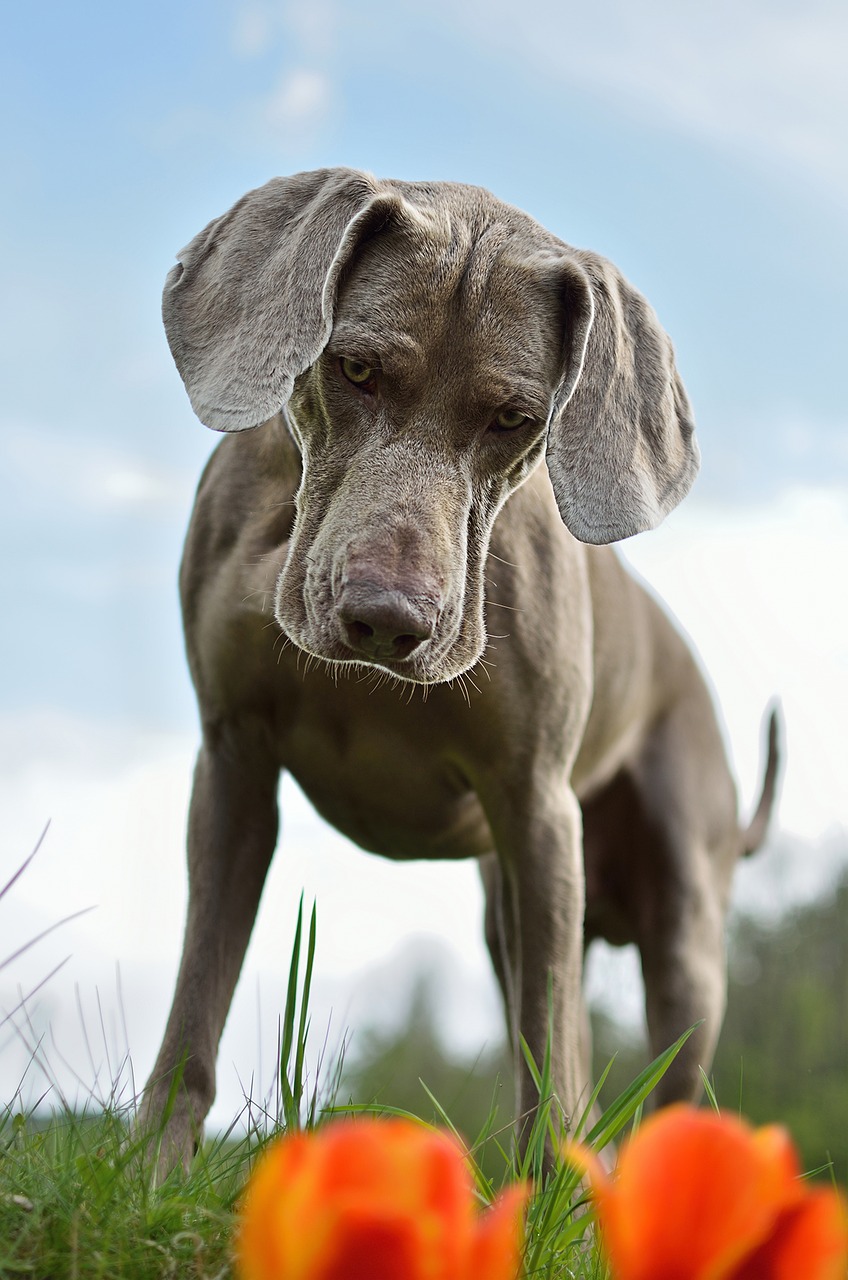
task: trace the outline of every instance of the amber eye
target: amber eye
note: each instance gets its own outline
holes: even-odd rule
[[[344,377],[355,386],[365,388],[369,382],[372,382],[375,373],[374,369],[363,362],[352,358],[342,357],[339,362],[339,366]]]
[[[524,425],[529,420],[528,416],[515,410],[503,410],[497,415],[492,424],[493,429],[497,431],[513,431]]]

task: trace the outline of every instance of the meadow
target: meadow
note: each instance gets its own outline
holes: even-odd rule
[[[187,1174],[178,1169],[158,1184],[150,1175],[151,1150],[134,1131],[135,1103],[126,1096],[126,1063],[116,1064],[111,1089],[94,1091],[85,1108],[57,1105],[55,1096],[25,1110],[15,1098],[0,1111],[0,1275],[55,1280],[92,1280],[96,1277],[188,1277],[217,1280],[233,1275],[232,1247],[240,1197],[252,1167],[270,1139],[282,1131],[310,1130],[352,1112],[415,1116],[458,1133],[467,1147],[481,1207],[516,1180],[531,1180],[535,1190],[528,1217],[524,1275],[561,1280],[603,1280],[609,1274],[595,1242],[593,1215],[576,1169],[561,1162],[553,1173],[542,1171],[546,1141],[558,1150],[566,1134],[551,1086],[548,1060],[533,1066],[541,1103],[526,1150],[520,1155],[514,1139],[508,1062],[503,1054],[472,1062],[454,1061],[441,1039],[424,979],[407,1024],[391,1036],[366,1036],[357,1059],[346,1063],[343,1047],[334,1060],[310,1066],[306,1049],[317,926],[314,908],[307,929],[300,915],[292,950],[286,1005],[277,1029],[280,1069],[271,1097],[247,1099],[228,1132],[208,1137]],[[731,988],[725,1048],[705,1086],[707,1105],[717,1106],[715,1080],[727,1103],[765,1120],[788,1119],[810,1171],[831,1179],[835,1167],[843,1180],[846,1088],[838,1063],[847,1019],[822,1014],[824,977],[840,1012],[848,990],[844,914],[848,899],[848,878],[830,898],[768,928],[737,921],[731,948]],[[598,1084],[576,1133],[597,1152],[619,1141],[641,1119],[643,1104],[683,1041],[640,1070],[638,1046],[625,1042],[603,1062],[616,1034],[613,1025],[596,1020]],[[755,1021],[772,999],[779,999],[785,1013],[771,1037]],[[746,1078],[730,1064],[747,1040],[752,1065]],[[816,1063],[815,1105],[803,1107],[811,1085],[803,1056]]]

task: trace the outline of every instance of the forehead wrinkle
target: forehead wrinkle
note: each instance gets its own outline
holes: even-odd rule
[[[385,325],[378,328],[349,319],[343,319],[334,326],[327,349],[333,354],[342,355],[357,352],[379,358],[394,359],[400,362],[422,358],[422,344],[408,331],[389,328]]]
[[[551,308],[545,305],[542,273],[529,262],[509,224],[440,211],[424,225],[406,222],[390,226],[365,245],[340,293],[330,351],[394,369],[398,375],[411,376],[416,368],[431,377],[468,379],[475,370],[474,382],[481,401],[519,404],[536,417],[547,413],[551,390],[547,367],[551,362]]]
[[[462,285],[473,250],[470,228],[463,220],[448,219],[444,238],[437,242],[424,238],[423,243],[415,244],[417,237],[411,236],[412,261],[407,265],[415,282],[415,308],[419,307],[422,294],[428,294],[431,310],[434,304],[439,306],[446,316]]]
[[[333,335],[377,338],[375,346],[379,351],[393,341],[400,355],[421,354],[421,347],[416,334],[430,344],[449,322],[452,301],[465,269],[471,244],[471,234],[466,222],[442,211],[427,218],[427,226],[414,222],[403,222],[390,226],[367,243],[351,266],[349,275],[339,292]]]
[[[512,371],[508,364],[484,366],[475,371],[472,388],[473,397],[482,404],[491,409],[498,406],[511,405],[535,418],[546,419],[549,411],[551,388],[536,375],[517,370]]]
[[[491,278],[503,251],[512,234],[508,227],[496,223],[488,226],[471,244],[464,270],[459,282],[457,299],[462,306],[477,312],[486,303]]]

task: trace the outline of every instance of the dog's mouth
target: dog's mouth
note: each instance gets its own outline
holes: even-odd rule
[[[356,642],[351,644],[339,638],[334,643],[315,645],[308,636],[292,637],[299,648],[331,667],[357,668],[364,674],[385,674],[403,682],[425,686],[447,682],[461,675],[474,665],[479,655],[476,650],[461,644],[459,636],[439,634],[426,639],[412,633],[397,633],[389,638],[381,637],[379,632],[368,634],[365,629],[368,624],[357,622],[352,637]]]
[[[331,667],[351,668],[359,671],[363,676],[372,675],[379,677],[387,676],[408,684],[427,686],[444,682],[452,678],[453,672],[440,670],[432,664],[410,658],[403,660],[395,658],[383,658],[377,657],[370,659],[352,653],[348,656],[322,659]]]
[[[411,632],[385,636],[369,624],[358,620],[353,620],[347,627],[351,635],[352,642],[350,646],[353,658],[375,664],[405,664],[422,645],[427,643],[426,638]]]
[[[295,616],[278,597],[276,616],[280,626],[295,646],[310,657],[334,668],[359,668],[363,674],[383,673],[401,681],[424,686],[447,682],[462,675],[476,663],[486,642],[481,616],[478,636],[471,634],[479,628],[469,628],[460,606],[434,605],[433,600],[394,599],[395,593],[386,593],[388,598],[370,598],[371,608],[361,608],[362,600],[345,596],[331,602],[331,592],[325,589],[316,596],[307,590],[301,598],[304,606]]]
[[[382,672],[406,682],[424,685],[443,683],[462,675],[481,658],[486,641],[483,613],[482,574],[474,573],[478,556],[469,565],[464,530],[451,542],[440,525],[430,537],[420,531],[425,519],[390,530],[359,532],[355,541],[349,534],[332,538],[333,524],[326,516],[319,524],[319,537],[295,539],[277,585],[275,615],[282,629],[299,649],[325,663]],[[429,543],[440,542],[439,554],[432,553]]]

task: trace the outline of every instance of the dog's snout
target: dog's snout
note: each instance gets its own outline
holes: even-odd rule
[[[434,635],[439,613],[438,603],[428,596],[410,596],[397,589],[389,589],[367,582],[345,583],[338,600],[336,610],[343,638],[348,647],[368,660],[376,661],[383,660],[403,661]]]

